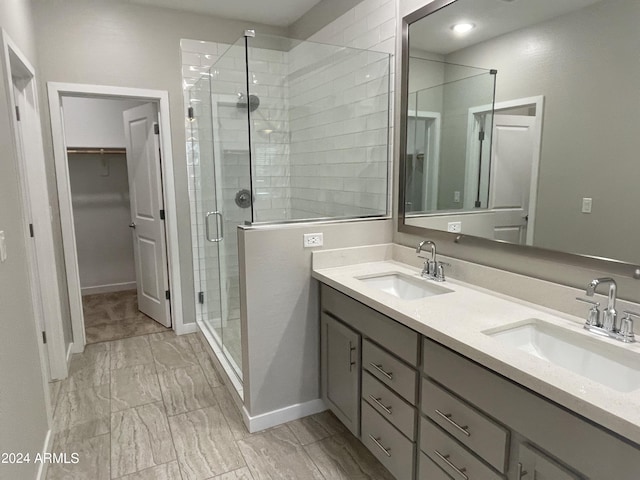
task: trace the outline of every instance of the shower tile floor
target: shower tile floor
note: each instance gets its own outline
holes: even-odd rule
[[[89,344],[126,338],[153,333],[172,331],[158,323],[138,310],[136,289],[126,291],[88,295],[82,297],[85,326],[86,343]]]
[[[190,480],[327,479],[376,479],[393,480],[391,476],[357,439],[347,431],[331,413],[325,412],[253,434],[248,433],[228,391],[215,370],[206,349],[196,334],[177,337],[172,331],[88,345],[84,353],[73,356],[69,378],[52,385],[52,401],[54,405],[54,453],[79,454],[79,463],[51,464],[46,475],[48,480],[98,479],[149,480]]]

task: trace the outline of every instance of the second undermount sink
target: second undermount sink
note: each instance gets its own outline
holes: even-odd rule
[[[616,390],[622,392],[631,392],[640,388],[640,354],[607,343],[596,337],[591,337],[536,319],[531,319],[522,323],[498,330],[494,329],[483,332],[499,341]]]
[[[399,298],[406,300],[414,300],[452,292],[452,290],[430,281],[412,277],[398,272],[394,272],[375,275],[359,277],[356,278],[370,286]]]

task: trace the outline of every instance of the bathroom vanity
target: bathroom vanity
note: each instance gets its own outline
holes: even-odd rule
[[[640,348],[638,344],[616,345],[613,340],[594,338],[582,328],[580,319],[452,280],[437,283],[420,278],[420,270],[394,260],[394,251],[405,247],[390,245],[320,252],[314,256],[313,276],[321,282],[321,373],[323,398],[326,404],[398,480],[599,479],[634,480],[640,477],[640,383]],[[614,380],[598,377],[596,365],[585,374],[578,363],[592,361],[591,357],[575,358],[575,366],[562,366],[526,351],[515,341],[529,330],[545,332],[547,328],[572,353],[578,344],[606,359],[610,357],[619,362],[605,377],[623,377]]]

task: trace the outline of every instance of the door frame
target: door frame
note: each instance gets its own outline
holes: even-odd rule
[[[162,172],[163,196],[166,214],[167,254],[171,300],[172,327],[177,334],[187,333],[183,321],[180,266],[178,244],[177,210],[171,137],[169,99],[169,91],[98,85],[48,82],[47,86],[48,92],[54,155],[66,273],[74,342],[72,348],[74,353],[83,352],[86,341],[73,214],[68,161],[65,142],[62,103],[62,96],[72,96],[90,98],[121,98],[155,102],[158,106],[158,123],[160,127],[160,143],[162,162]]]
[[[437,112],[418,110],[409,110],[407,116],[417,119],[433,120],[433,133],[434,141],[432,146],[429,150],[427,161],[427,165],[433,167],[433,178],[429,178],[427,173],[424,186],[430,193],[431,204],[437,206],[438,200],[440,159],[441,127],[441,113]],[[427,210],[423,204],[423,210]],[[425,205],[428,198],[425,198]]]
[[[542,133],[544,110],[544,95],[538,95],[505,101],[469,108],[468,112],[467,133],[467,166],[465,170],[465,189],[473,180],[471,165],[477,165],[478,152],[474,134],[476,123],[476,115],[482,113],[495,112],[502,110],[530,106],[535,106],[536,110],[535,121],[535,137],[531,175],[526,245],[533,245],[533,237],[535,229],[537,198],[539,167],[541,159]],[[493,118],[491,130],[493,136]],[[492,180],[488,178],[489,186]]]
[[[13,114],[10,123],[14,139],[14,147],[18,162],[18,173],[21,179],[22,201],[25,215],[30,214],[30,219],[23,215],[24,233],[28,237],[29,223],[33,224],[35,234],[33,238],[33,248],[27,248],[32,290],[31,294],[38,336],[38,342],[44,381],[63,379],[68,375],[68,361],[70,357],[70,349],[66,351],[62,322],[62,307],[56,267],[55,250],[49,193],[46,175],[46,170],[36,74],[35,68],[2,28],[1,42],[2,46],[2,61],[5,74],[4,81],[9,105],[17,105],[13,77],[22,74],[26,81],[24,91],[34,101],[32,106],[22,103],[20,123]],[[40,337],[40,330],[44,327],[47,339],[46,345]],[[21,148],[20,144],[31,145],[28,156]],[[23,72],[13,71],[16,66]]]

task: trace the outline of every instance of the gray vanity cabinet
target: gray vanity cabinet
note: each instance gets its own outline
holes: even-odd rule
[[[608,478],[619,480],[640,480],[640,448],[575,413],[508,379],[326,285],[321,285],[321,362],[322,394],[326,404],[398,480],[600,480]]]
[[[580,480],[580,477],[566,469],[548,456],[529,445],[525,443],[520,445],[517,470],[516,480]]]
[[[360,416],[360,348],[361,340],[359,334],[328,314],[323,313],[321,317],[322,356],[323,370],[322,380],[324,400],[331,410],[354,435],[359,436]]]

